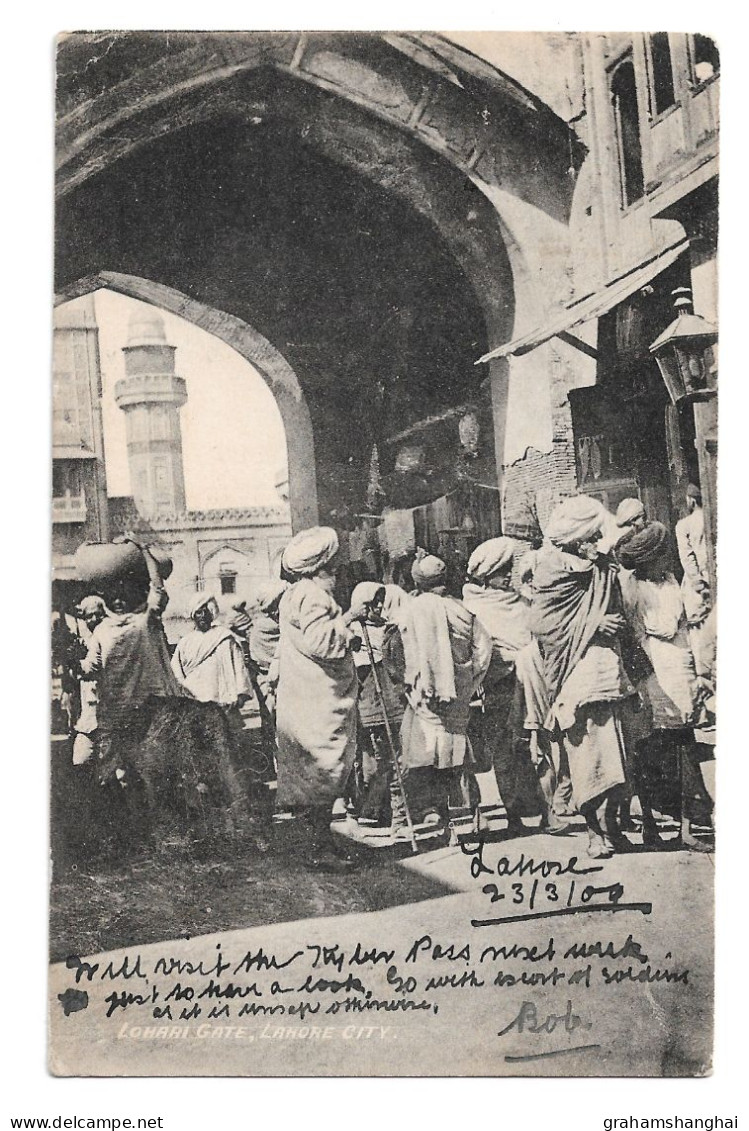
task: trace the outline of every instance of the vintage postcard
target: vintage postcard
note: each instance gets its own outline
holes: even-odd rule
[[[49,1066],[55,1076],[707,1076],[712,1067],[716,596],[717,302],[719,45],[705,33],[160,32],[72,32],[58,37],[53,411],[51,840]]]

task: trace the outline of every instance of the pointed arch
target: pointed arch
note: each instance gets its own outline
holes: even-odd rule
[[[249,362],[263,378],[273,394],[283,421],[286,435],[289,473],[289,500],[292,529],[296,531],[318,523],[317,487],[313,430],[308,406],[295,371],[275,346],[249,324],[234,316],[206,305],[170,287],[131,275],[103,271],[78,280],[56,295],[56,305],[103,288],[152,304],[182,318],[225,342]]]

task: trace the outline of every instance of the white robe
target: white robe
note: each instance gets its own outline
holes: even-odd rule
[[[487,672],[492,656],[492,639],[475,616],[458,599],[425,593],[413,598],[406,615],[400,622],[406,661],[407,705],[401,728],[403,763],[408,768],[432,767],[446,769],[464,765],[469,747],[467,729],[471,699]],[[442,655],[420,655],[419,640],[438,639],[438,632],[423,631],[415,636],[408,623],[420,616],[427,622],[431,611],[435,613],[435,625],[438,630],[443,614],[446,618],[447,634]],[[433,693],[435,674],[451,685],[453,698],[438,702]]]
[[[529,623],[530,606],[527,599],[512,589],[508,590],[485,588],[469,582],[463,588],[463,603],[476,616],[492,638],[494,651],[492,664],[487,682],[501,678],[514,670],[523,690],[525,705],[525,729],[542,729],[549,712],[548,694],[544,680],[543,661],[536,641],[532,638]]]
[[[251,698],[253,694],[251,683],[239,642],[229,629],[221,626],[214,626],[205,632],[196,629],[186,634],[178,643],[172,658],[172,669],[185,688],[199,701],[216,703],[226,706],[236,706],[240,697]]]
[[[354,760],[356,749],[356,703],[358,682],[351,650],[352,635],[335,600],[313,579],[305,578],[293,585],[284,595],[280,603],[277,708],[276,726],[278,741],[278,803],[284,806],[330,806],[340,796]]]
[[[682,589],[670,573],[663,581],[640,580],[631,575],[621,586],[625,612],[637,639],[650,660],[654,671],[637,686],[649,715],[648,721],[654,730],[680,728],[693,722],[696,706],[696,669],[690,643]]]

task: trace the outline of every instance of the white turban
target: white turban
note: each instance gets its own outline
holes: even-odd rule
[[[196,595],[190,609],[190,618],[192,619],[199,610],[212,604],[214,607],[213,612],[215,616],[218,611],[218,604],[215,597],[209,593],[203,592]]]
[[[446,574],[446,563],[441,559],[434,555],[423,553],[414,561],[411,572],[414,583],[421,588],[430,588],[442,584]]]
[[[351,607],[354,608],[363,605],[371,605],[380,593],[385,598],[385,587],[384,583],[372,581],[365,581],[357,584],[354,589],[351,596]]]
[[[339,541],[336,531],[329,527],[313,527],[298,533],[288,544],[282,555],[282,567],[290,573],[300,576],[311,576],[331,561],[339,550]]]
[[[400,586],[393,584],[385,584],[385,601],[383,607],[383,616],[386,621],[397,622],[400,614],[406,602],[410,600],[409,596]]]
[[[645,517],[645,509],[643,503],[638,498],[625,498],[620,503],[616,512],[616,525],[621,528],[629,525],[635,520],[640,517]]]
[[[607,512],[602,503],[588,496],[580,495],[565,499],[555,508],[551,515],[545,531],[546,538],[558,547],[580,542],[599,539],[606,522]]]
[[[503,536],[485,541],[474,550],[468,562],[467,570],[468,576],[479,581],[486,581],[496,573],[512,562],[516,546],[515,541],[509,537]]]
[[[272,579],[261,585],[257,592],[256,597],[258,605],[262,612],[266,613],[270,612],[279,601],[288,587],[288,583],[280,579]]]
[[[79,603],[77,609],[80,616],[84,617],[100,613],[106,616],[106,607],[102,598],[95,595],[90,595],[83,598]]]

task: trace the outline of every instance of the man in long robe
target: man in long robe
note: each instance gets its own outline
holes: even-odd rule
[[[690,483],[686,494],[689,513],[675,525],[675,533],[679,557],[683,570],[682,589],[691,645],[699,675],[711,682],[714,692],[715,686],[716,634],[714,598],[711,588],[708,569],[707,548],[701,490]]]
[[[94,631],[87,655],[80,665],[82,676],[98,680],[98,776],[102,787],[101,805],[106,808],[113,832],[120,840],[139,845],[153,833],[155,822],[178,818],[181,831],[190,825],[204,833],[213,815],[222,825],[229,811],[237,821],[244,815],[246,800],[233,764],[229,727],[223,710],[211,703],[201,703],[175,678],[161,616],[168,601],[157,559],[142,545],[143,570],[109,579],[102,589],[107,615]]]
[[[178,680],[194,698],[202,702],[214,702],[225,708],[237,727],[241,728],[241,721],[235,718],[241,705],[253,696],[252,687],[239,640],[227,626],[215,624],[218,608],[213,595],[202,593],[195,599],[190,613],[194,628],[179,640],[172,659],[172,668]]]
[[[661,523],[653,522],[627,540],[620,549],[620,560],[627,572],[621,583],[624,611],[637,642],[650,662],[636,685],[644,707],[636,716],[639,722],[638,732],[633,735],[635,748],[634,775],[642,810],[644,843],[655,847],[661,842],[650,803],[650,780],[669,752],[676,752],[681,826],[680,841],[683,846],[695,851],[707,851],[706,845],[691,833],[691,821],[696,799],[704,810],[706,794],[699,770],[694,730],[709,683],[698,675],[690,644],[683,592],[670,569],[667,529]]]
[[[397,625],[384,617],[386,587],[378,582],[366,581],[358,584],[352,592],[351,603],[355,608],[366,607],[367,613],[363,619],[352,621],[352,631],[361,644],[354,656],[359,683],[357,708],[359,721],[359,749],[355,772],[352,776],[354,787],[353,803],[360,825],[399,825],[401,816],[405,822],[395,774],[385,718],[392,736],[398,736],[404,711],[403,697],[390,672],[384,656],[391,655],[394,635],[398,633]]]
[[[257,594],[258,612],[253,616],[249,634],[249,654],[260,696],[271,717],[275,715],[276,688],[278,680],[278,657],[280,638],[279,611],[281,599],[288,588],[288,583],[279,579],[272,579],[262,585]]]
[[[445,562],[435,556],[425,555],[415,561],[411,571],[417,592],[404,607],[399,619],[405,663],[406,708],[401,729],[402,759],[416,807],[425,822],[438,824],[454,815],[478,807],[478,793],[473,772],[470,744],[467,734],[471,700],[483,680],[492,658],[492,639],[478,620],[461,601],[447,595]]]
[[[294,581],[282,597],[279,608],[280,630],[276,726],[278,742],[278,808],[294,810],[304,838],[306,863],[313,868],[332,871],[345,870],[352,862],[330,830],[333,803],[342,795],[356,755],[356,705],[358,681],[352,654],[353,635],[348,625],[364,610],[353,608],[345,615],[333,598],[339,543],[333,528],[317,527],[297,533],[282,555],[282,568]]]
[[[546,728],[560,735],[568,757],[575,801],[588,826],[590,855],[597,858],[610,856],[621,836],[616,815],[625,780],[625,747],[620,715],[621,703],[634,693],[623,666],[617,635],[625,628],[615,564],[599,550],[598,543],[607,524],[607,511],[598,501],[583,495],[564,500],[552,513],[546,531],[547,546],[540,555],[534,576],[534,597],[532,627],[542,654],[550,708]]]
[[[543,729],[548,707],[541,657],[530,630],[530,605],[511,585],[516,543],[508,537],[498,537],[482,543],[472,554],[468,564],[468,580],[463,589],[463,603],[475,615],[493,639],[492,661],[483,684],[483,741],[491,759],[500,794],[506,810],[509,832],[523,832],[522,817],[542,814],[544,827],[550,831],[562,831],[567,826],[552,813],[555,776],[548,740]]]

